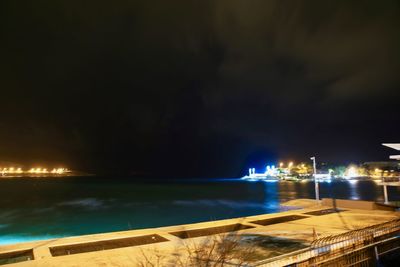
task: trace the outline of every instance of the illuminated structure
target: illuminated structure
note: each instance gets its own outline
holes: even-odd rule
[[[362,164],[362,166],[366,173],[373,179],[381,180],[383,176],[384,177],[396,177],[400,176],[400,161],[379,161],[375,162],[366,162]]]
[[[288,162],[286,165],[284,162],[280,162],[278,168],[274,165],[267,165],[264,172],[257,173],[255,168],[249,168],[248,175],[241,178],[253,181],[260,180],[268,181],[287,180],[297,181],[300,180],[310,179],[311,173],[311,169],[305,164],[295,164],[292,162]]]
[[[349,180],[356,180],[363,179],[367,177],[368,177],[366,170],[363,168],[355,165],[352,165],[348,166],[344,173],[343,178]]]
[[[279,180],[277,176],[278,176],[279,173],[277,167],[276,169],[275,165],[267,165],[264,173],[256,173],[256,172],[255,168],[249,168],[249,172],[247,176],[242,177],[242,179],[257,180],[273,181],[277,181]]]
[[[364,173],[366,173],[364,169],[354,165],[350,165],[347,169],[346,168],[340,176],[334,176],[334,169],[322,170],[317,170],[315,164],[302,163],[298,164],[290,161],[286,163],[280,161],[277,168],[273,165],[266,166],[265,172],[256,172],[256,168],[249,168],[248,175],[241,178],[253,181],[262,180],[276,180],[299,181],[316,181],[317,184],[322,182],[326,182],[328,183],[333,182],[334,178],[343,179],[350,181],[354,181],[360,179],[364,179],[368,176]],[[314,163],[315,157],[310,158]]]

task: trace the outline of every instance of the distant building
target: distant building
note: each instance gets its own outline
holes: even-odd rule
[[[385,169],[396,170],[400,170],[400,162],[392,161],[379,161],[375,162],[364,162],[361,166],[369,170],[378,168],[379,169]]]

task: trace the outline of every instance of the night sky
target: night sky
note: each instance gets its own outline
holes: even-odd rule
[[[393,151],[381,146],[381,142],[400,142],[400,72],[400,5],[398,1],[288,1],[244,0],[152,1],[95,1],[47,0],[28,1],[2,0],[0,4],[0,161],[24,164],[27,168],[33,164],[62,164],[73,169],[99,173],[112,172],[141,175],[158,175],[230,177],[242,175],[251,164],[258,166],[281,159],[304,161],[315,155],[319,161],[341,163],[386,160]]]

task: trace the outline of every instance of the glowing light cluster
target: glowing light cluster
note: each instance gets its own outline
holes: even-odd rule
[[[348,179],[351,178],[353,178],[361,176],[360,175],[360,174],[358,170],[355,166],[350,166],[346,169],[344,177]]]
[[[20,168],[8,167],[10,168],[0,168],[0,172],[3,173],[7,174],[8,173],[12,174],[23,173],[22,169]]]
[[[62,174],[68,171],[67,169],[61,168],[55,169],[55,168],[50,172],[53,173],[58,174]]]
[[[275,165],[270,166],[269,164],[266,168],[265,174],[268,176],[276,176],[278,175],[278,171],[275,166]]]
[[[45,168],[41,169],[43,168],[32,168],[27,172],[31,173],[40,174],[48,173],[47,169]]]
[[[287,168],[291,168],[295,165],[294,164],[291,160],[289,163],[288,161]],[[280,162],[279,164],[279,168],[284,168],[285,165],[284,162]]]
[[[18,167],[19,168],[13,167],[6,167],[4,168],[0,167],[0,173],[4,175],[7,174],[50,174],[48,173],[55,174],[64,174],[68,172],[71,172],[66,168],[55,168],[50,171],[46,168],[37,167],[31,168],[28,170],[23,170],[22,168]]]

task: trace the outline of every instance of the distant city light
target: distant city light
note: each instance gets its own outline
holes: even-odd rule
[[[285,163],[284,161],[280,161],[277,168],[275,164],[266,165],[264,171],[265,172],[256,172],[255,168],[248,168],[248,175],[243,176],[243,179],[247,179],[250,181],[274,181],[283,180],[300,181],[306,179],[310,179],[313,174],[308,164],[302,163],[296,164],[292,161]],[[316,178],[320,181],[327,182],[331,182],[333,177],[333,170],[330,168],[328,172],[323,172],[316,174]]]
[[[359,177],[360,175],[356,167],[352,166],[350,166],[350,168],[349,166],[345,172],[345,178],[352,178]]]
[[[69,169],[65,168],[53,168],[52,171],[50,171],[46,168],[37,167],[33,167],[27,170],[23,170],[21,167],[15,168],[17,167],[0,167],[0,175],[13,174],[46,174],[50,173],[55,174],[63,174],[68,173],[71,171]]]
[[[277,168],[276,170],[275,165],[270,166],[269,164],[266,168],[266,170],[265,175],[268,176],[276,176],[278,173]]]

